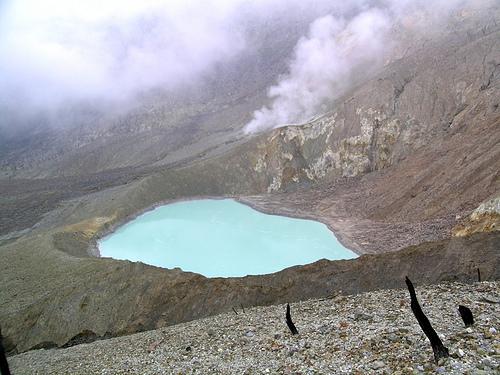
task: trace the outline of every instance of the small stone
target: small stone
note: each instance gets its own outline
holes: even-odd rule
[[[357,312],[356,314],[355,312],[354,320],[358,321],[363,320],[370,320],[371,318],[371,316],[367,314],[361,312]]]
[[[207,332],[208,335],[211,336],[215,336],[215,331],[213,329],[209,329]]]
[[[459,357],[463,357],[465,354],[463,350],[462,349],[458,349],[458,355]]]
[[[290,356],[293,356],[293,354],[299,351],[299,348],[295,346],[291,348],[290,348],[288,352],[289,357]]]
[[[490,372],[480,369],[476,369],[472,374],[477,375],[486,375],[490,374]]]
[[[446,362],[447,364],[448,359],[446,358],[440,358],[438,361],[438,366],[443,366]]]
[[[446,371],[444,367],[440,366],[441,367],[437,367],[435,371],[437,372],[435,373],[442,374],[446,372],[444,371]]]
[[[491,367],[489,368],[493,367],[490,359],[488,357],[483,359],[482,359],[481,363],[483,367],[484,370],[484,367]]]
[[[418,371],[423,372],[424,371],[424,367],[421,365],[417,365],[416,368]]]
[[[376,362],[372,362],[370,366],[371,369],[375,370],[385,367],[385,363],[381,361],[374,361]]]
[[[492,326],[489,330],[489,332],[491,335],[495,335],[497,334],[497,330],[493,327]]]
[[[272,351],[276,351],[282,348],[282,345],[278,344],[280,343],[274,342],[271,345],[271,349]]]
[[[388,335],[387,338],[389,341],[393,342],[398,341],[398,336],[393,333],[392,333]]]
[[[325,324],[321,326],[318,329],[318,330],[320,334],[324,334],[328,333],[329,329],[330,330],[328,325]]]
[[[160,340],[156,341],[150,344],[147,350],[148,352],[152,352],[161,344],[163,340]]]
[[[247,331],[245,334],[246,337],[251,337],[255,336],[255,333],[252,331]]]
[[[469,327],[465,329],[466,332],[470,334],[473,333],[473,329],[470,327]]]

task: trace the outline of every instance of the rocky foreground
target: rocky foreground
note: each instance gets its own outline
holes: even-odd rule
[[[285,305],[250,308],[152,331],[80,345],[64,349],[38,350],[10,357],[9,360],[13,374],[134,374],[283,373],[287,374],[340,373],[364,374],[368,373],[397,374],[437,373],[444,374],[500,374],[500,281],[470,284],[449,283],[432,286],[417,286],[417,294],[423,309],[450,352],[450,358],[434,364],[432,349],[411,312],[409,295],[406,289],[380,291],[351,296],[338,295],[323,299],[305,301],[291,304],[292,317],[299,332],[295,337],[290,334],[285,323]],[[474,314],[475,326],[466,329],[457,311],[459,304],[468,306]]]

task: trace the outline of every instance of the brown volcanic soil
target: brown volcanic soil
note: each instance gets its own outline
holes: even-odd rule
[[[147,174],[148,170],[140,170],[132,168],[120,169],[86,176],[75,176],[46,179],[0,179],[0,190],[2,194],[0,205],[2,213],[0,220],[0,235],[29,228],[39,222],[43,215],[57,207],[60,202],[114,186],[126,184]]]

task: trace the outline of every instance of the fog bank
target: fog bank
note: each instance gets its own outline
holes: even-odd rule
[[[353,0],[348,2],[337,0],[318,0],[307,2],[296,0],[212,0],[200,1],[166,0],[108,0],[104,1],[52,0],[7,0],[0,3],[0,112],[9,114],[0,119],[0,128],[8,126],[7,119],[34,109],[33,113],[59,108],[68,103],[132,102],[135,96],[156,88],[172,90],[197,81],[206,76],[219,64],[229,63],[242,52],[253,47],[248,42],[249,26],[273,24],[273,20],[286,19],[292,14],[308,19],[319,17],[310,25],[308,33],[299,40],[290,58],[288,73],[268,89],[269,105],[255,111],[253,119],[246,127],[246,131],[252,132],[307,120],[324,109],[326,103],[341,95],[350,87],[356,72],[379,68],[394,46],[391,31],[398,25],[414,32],[428,32],[427,28],[463,6],[489,4],[495,0]]]

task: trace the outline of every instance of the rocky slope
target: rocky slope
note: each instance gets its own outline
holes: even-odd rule
[[[264,71],[268,74],[255,89],[255,101],[226,101],[209,116],[204,109],[182,117],[195,126],[217,123],[217,131],[208,132],[214,143],[206,142],[202,131],[183,143],[179,154],[163,142],[171,135],[152,136],[165,130],[146,114],[130,134],[96,133],[96,141],[83,142],[74,152],[58,154],[52,141],[33,151],[39,155],[59,155],[47,161],[31,155],[26,166],[21,162],[24,148],[10,147],[2,158],[9,177],[0,180],[1,263],[0,319],[8,350],[20,352],[34,348],[57,346],[157,328],[226,311],[237,305],[262,305],[328,295],[340,289],[353,293],[398,286],[405,274],[414,271],[416,283],[449,280],[471,281],[479,266],[485,280],[499,279],[499,232],[490,223],[498,218],[479,207],[497,196],[500,190],[500,109],[499,59],[500,23],[499,8],[492,8],[485,14],[461,13],[449,32],[416,45],[398,59],[390,61],[374,78],[357,86],[334,103],[325,115],[303,126],[283,128],[252,137],[238,133],[250,108],[255,109],[263,102],[267,78],[276,76],[280,70]],[[361,254],[368,254],[350,262],[322,262],[290,269],[271,275],[233,279],[208,279],[178,270],[165,270],[139,264],[92,257],[96,238],[156,204],[200,196],[232,196],[263,211],[310,218],[326,222],[346,245]],[[491,220],[464,232],[464,237],[452,237],[452,228],[472,228],[479,217]],[[70,137],[66,146],[71,150],[75,140]],[[258,70],[245,78],[250,82]],[[477,208],[477,216],[468,216]],[[270,66],[280,66],[275,60]]]
[[[229,311],[235,306],[255,306],[327,296],[337,290],[354,293],[384,288],[398,287],[406,274],[410,274],[418,283],[448,280],[470,281],[477,279],[477,268],[480,268],[483,280],[494,280],[500,277],[500,260],[498,256],[499,233],[494,234],[478,234],[471,237],[428,243],[393,252],[365,256],[349,261],[321,261],[305,266],[293,267],[271,275],[208,279],[198,275],[175,270],[166,270],[138,263],[94,258],[79,258],[56,250],[54,240],[39,236],[15,242],[2,248],[3,259],[0,270],[6,277],[2,291],[2,332],[6,338],[7,350],[20,352],[39,347],[52,347],[104,337],[128,334]],[[66,243],[75,246],[79,243],[71,238]]]
[[[497,373],[500,367],[500,336],[498,332],[500,317],[499,282],[485,282],[469,285],[456,283],[417,287],[417,293],[424,310],[452,355],[438,364],[434,363],[431,347],[411,312],[407,290],[394,290],[351,296],[339,294],[320,300],[310,300],[291,304],[292,318],[299,331],[298,336],[291,336],[284,322],[285,309],[283,305],[242,310],[238,305],[233,312],[149,332],[76,346],[71,348],[34,351],[8,358],[15,374],[173,374],[209,373],[232,374],[292,373],[309,374],[319,373],[352,374],[415,374],[432,373],[455,374],[486,374]],[[474,312],[475,324],[470,328],[465,328],[457,311],[458,304],[464,304]]]

